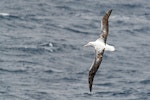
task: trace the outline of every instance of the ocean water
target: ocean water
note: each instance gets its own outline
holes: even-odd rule
[[[4,0],[0,2],[0,100],[150,100],[150,5],[149,0],[76,0]],[[89,92],[88,83],[88,72],[94,57],[94,48],[84,48],[83,45],[90,41],[96,40],[100,32],[100,21],[104,14],[111,9],[113,10],[109,20],[109,34],[107,43],[116,46],[116,52],[105,52],[104,54],[103,61],[95,77],[92,94]]]

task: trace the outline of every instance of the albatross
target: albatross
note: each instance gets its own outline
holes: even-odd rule
[[[89,75],[88,79],[89,83],[89,89],[91,93],[92,89],[92,88],[94,77],[102,61],[103,55],[105,50],[108,51],[115,51],[115,47],[110,45],[106,43],[107,38],[109,29],[109,25],[108,21],[109,17],[111,14],[112,10],[109,10],[104,16],[101,21],[101,33],[98,39],[95,41],[90,42],[83,46],[86,46],[84,47],[91,46],[95,48],[95,57],[94,61],[89,70]]]

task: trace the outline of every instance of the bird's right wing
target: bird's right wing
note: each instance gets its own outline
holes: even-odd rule
[[[104,41],[105,44],[107,39],[109,29],[109,25],[108,20],[110,15],[112,11],[113,10],[109,10],[104,16],[101,21],[101,30],[100,39],[101,37]]]
[[[95,75],[102,61],[104,50],[104,48],[100,53],[96,51],[95,55],[95,59],[89,71],[89,79],[88,77],[89,83],[89,87],[91,93],[92,90],[92,86],[94,78]]]

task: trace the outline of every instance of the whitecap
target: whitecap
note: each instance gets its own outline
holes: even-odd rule
[[[0,13],[0,16],[10,16],[10,14],[6,13]]]

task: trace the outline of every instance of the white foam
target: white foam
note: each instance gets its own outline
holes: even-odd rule
[[[9,16],[11,14],[5,13],[0,13],[0,16]]]

